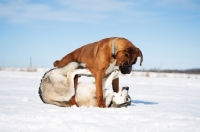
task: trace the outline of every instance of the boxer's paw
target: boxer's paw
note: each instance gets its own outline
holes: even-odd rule
[[[97,101],[99,109],[100,108],[105,108],[106,106],[103,100],[103,96],[99,96],[101,97],[97,97]]]
[[[98,107],[101,108],[106,108],[106,106],[104,102],[100,102],[99,104],[98,102]]]

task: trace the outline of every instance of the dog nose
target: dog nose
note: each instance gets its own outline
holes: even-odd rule
[[[129,97],[126,97],[126,101],[129,101]]]

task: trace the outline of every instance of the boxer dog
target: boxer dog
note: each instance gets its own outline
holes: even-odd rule
[[[74,76],[77,75],[87,75],[87,76],[91,75],[91,72],[87,69],[81,69],[85,67],[84,66],[76,62],[72,62],[67,65],[61,68],[56,68],[51,70],[44,74],[43,78],[42,78],[39,90],[39,95],[43,102],[48,104],[52,104],[63,107],[69,107],[74,105],[70,103],[70,100],[73,96],[75,91],[74,90]],[[128,93],[129,88],[128,87],[124,87],[117,93],[113,92],[113,90],[109,90],[104,88],[106,88],[110,85],[111,85],[113,79],[118,78],[119,70],[114,70],[110,75],[103,79],[102,85],[104,89],[103,89],[103,99],[105,103],[106,107],[126,107],[130,105],[131,103],[131,99]],[[85,83],[78,83],[77,85],[77,89],[75,97],[76,103],[77,101],[78,106],[86,106],[88,107],[93,106],[97,106],[96,95],[96,91],[95,84]]]
[[[130,74],[132,69],[132,65],[136,63],[137,59],[137,57],[140,57],[140,65],[142,64],[143,58],[142,52],[128,40],[124,38],[119,38],[113,37],[111,38],[106,38],[96,42],[85,45],[77,49],[63,57],[60,61],[58,60],[55,61],[54,64],[55,67],[62,67],[69,63],[70,62],[74,61],[79,62],[86,64],[86,67],[90,70],[92,74],[95,79],[96,88],[97,102],[99,107],[105,107],[105,103],[103,101],[102,79],[102,78],[113,71],[115,66],[118,66],[122,74]],[[119,80],[118,78],[113,80],[112,84],[114,93],[119,91]],[[79,77],[75,76],[74,80],[77,85],[78,78]],[[75,98],[72,98],[72,102],[76,103],[74,99]],[[76,86],[75,84],[75,88],[76,90]]]

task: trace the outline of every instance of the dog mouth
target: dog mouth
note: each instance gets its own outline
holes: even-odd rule
[[[130,102],[127,102],[120,104],[115,105],[117,106],[117,108],[127,107],[131,105],[131,100]]]
[[[120,104],[115,105],[117,106],[117,108],[127,107],[131,105],[131,99],[129,95],[126,97],[126,100],[127,102]]]
[[[108,108],[113,107],[113,106],[117,108],[127,107],[131,105],[131,97],[128,95],[127,95],[124,103],[118,104],[114,101],[112,100],[108,106]]]
[[[130,102],[126,102],[121,104],[116,104],[116,107],[119,108],[127,107],[131,105],[131,100]],[[108,107],[109,109],[113,103],[112,100],[110,104]]]
[[[127,102],[122,104],[117,105],[117,108],[127,107],[130,106]]]
[[[122,63],[124,64],[119,66],[119,70],[120,70],[122,74],[130,74],[132,69],[132,64],[131,66],[128,62],[124,62],[126,63]]]

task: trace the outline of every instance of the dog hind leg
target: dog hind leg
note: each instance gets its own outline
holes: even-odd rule
[[[54,67],[62,67],[66,65],[70,62],[75,61],[77,61],[77,59],[75,59],[76,57],[75,58],[72,51],[71,53],[70,53],[65,56],[60,60],[57,60],[53,63]]]
[[[78,75],[75,75],[74,78],[74,89],[75,93],[74,91],[75,95],[73,96],[72,97],[69,102],[70,104],[70,106],[76,105],[78,108],[78,104],[76,102],[75,97],[77,88],[78,80]]]
[[[74,94],[70,100],[71,101],[69,101],[71,106],[74,105],[78,106],[78,104],[76,102],[75,98],[77,85],[78,83],[78,75],[76,74],[80,74],[91,75],[91,72],[87,69],[77,69],[73,71],[69,71],[67,74],[67,79],[68,79],[70,83],[68,84],[71,86],[68,86],[72,89],[74,89]]]

